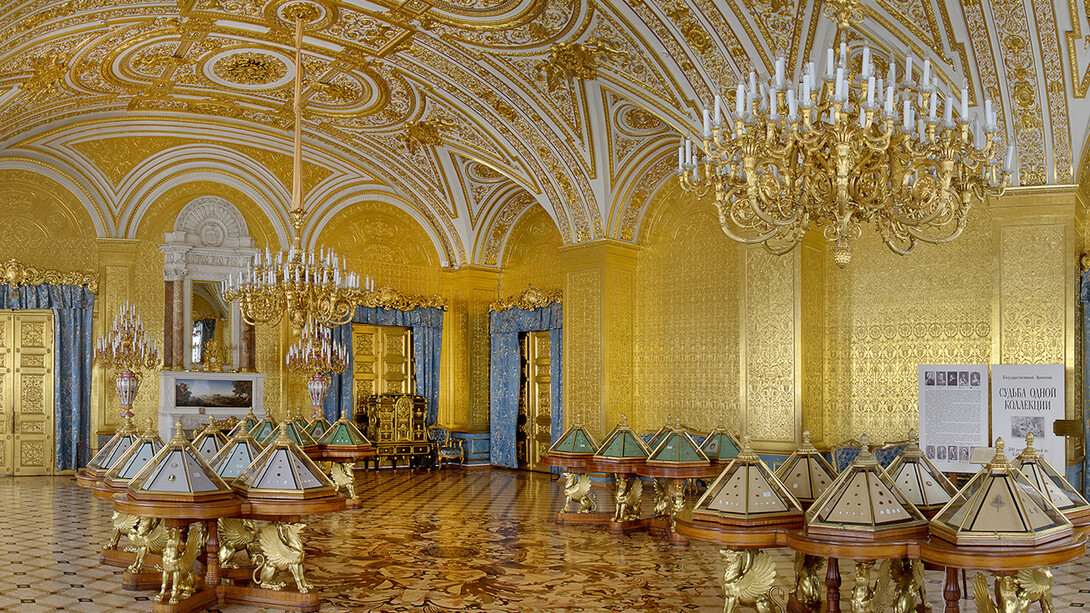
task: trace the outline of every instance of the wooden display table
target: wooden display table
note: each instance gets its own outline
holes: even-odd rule
[[[854,539],[848,534],[843,537],[821,534],[812,534],[804,529],[787,531],[785,544],[797,553],[827,559],[827,565],[825,581],[827,608],[827,613],[840,613],[841,577],[837,560],[842,558],[868,561],[892,559],[919,559],[920,540],[907,538],[884,540],[870,540]],[[814,611],[814,609],[800,609],[806,611]],[[800,610],[792,608],[788,610]]]
[[[202,609],[221,600],[222,589],[218,557],[219,547],[217,520],[222,517],[238,516],[242,509],[241,500],[235,496],[221,500],[181,504],[174,502],[137,500],[124,493],[117,493],[113,497],[115,511],[134,516],[162,519],[168,528],[185,528],[196,522],[204,522],[207,536],[205,546],[198,556],[204,568],[203,578],[199,579],[191,596],[176,604],[153,602],[153,611],[157,613],[185,613]],[[136,586],[129,589],[147,589],[147,578],[127,570],[122,585]],[[165,578],[167,574],[165,569],[160,578]]]
[[[345,446],[334,448],[322,446],[320,455],[314,459],[331,463],[329,470],[329,476],[338,487],[346,489],[348,496],[344,508],[357,509],[361,507],[355,484],[354,466],[357,461],[372,459],[376,456],[376,450],[372,445],[366,446]]]
[[[932,536],[930,540],[919,544],[919,556],[925,562],[946,568],[943,594],[945,605],[944,613],[960,613],[959,603],[962,594],[958,579],[958,570],[980,570],[1000,574],[1008,574],[1019,570],[1047,567],[1064,564],[1080,559],[1085,553],[1087,536],[1077,529],[1072,536],[1035,547],[998,546],[994,548],[959,546]]]
[[[657,516],[663,518],[667,534],[674,543],[683,544],[687,539],[676,530],[676,516],[684,509],[684,483],[686,479],[710,479],[716,477],[724,470],[725,466],[714,463],[688,466],[645,463],[637,467],[637,475],[654,479],[656,484],[655,512]]]

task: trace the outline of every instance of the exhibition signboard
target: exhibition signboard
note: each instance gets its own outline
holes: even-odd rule
[[[919,433],[921,450],[944,472],[974,472],[979,468],[970,463],[972,448],[989,446],[988,381],[988,365],[918,365],[919,391]]]
[[[1031,364],[1027,365],[993,365],[991,382],[992,394],[992,437],[1004,439],[1007,457],[1012,459],[1024,448],[1026,433],[1034,434],[1034,447],[1062,474],[1066,469],[1064,437],[1055,435],[1052,427],[1053,421],[1065,419],[1065,369],[1063,364],[1041,365]]]

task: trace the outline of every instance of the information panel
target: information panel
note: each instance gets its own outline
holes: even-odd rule
[[[1004,438],[1006,456],[1012,460],[1025,446],[1025,435],[1031,433],[1035,436],[1034,447],[1063,475],[1066,469],[1064,437],[1053,434],[1053,421],[1065,419],[1065,370],[1062,364],[1047,365],[992,365],[992,436]]]
[[[919,426],[920,446],[928,457],[944,472],[976,472],[980,467],[969,463],[973,447],[988,446],[988,365],[920,365],[918,369],[919,385]]]

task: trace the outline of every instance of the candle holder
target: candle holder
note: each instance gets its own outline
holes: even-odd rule
[[[104,367],[118,370],[115,377],[117,390],[121,405],[121,417],[125,425],[129,424],[133,414],[131,409],[139,388],[140,371],[157,369],[160,363],[160,357],[157,341],[148,339],[142,321],[132,304],[126,302],[120,308],[109,331],[97,339],[94,349],[94,362]]]
[[[312,408],[312,419],[321,418],[321,407],[330,384],[331,374],[344,372],[348,364],[348,350],[344,345],[333,339],[331,329],[316,323],[313,319],[308,319],[301,331],[299,338],[289,346],[286,359],[286,364],[290,372],[308,375],[307,389]]]

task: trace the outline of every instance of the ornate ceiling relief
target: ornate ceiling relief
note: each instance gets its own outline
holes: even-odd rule
[[[455,165],[461,185],[462,195],[468,209],[471,227],[477,227],[483,213],[495,204],[497,197],[503,198],[506,193],[514,189],[523,190],[517,184],[505,175],[490,167],[479,162],[456,155],[452,155],[452,160]]]
[[[521,192],[508,199],[492,220],[484,237],[484,244],[480,259],[483,264],[490,266],[496,266],[499,260],[500,253],[503,242],[515,220],[526,210],[535,204],[534,198],[526,192]]]
[[[1015,140],[1018,150],[1018,180],[1021,185],[1039,185],[1047,182],[1043,121],[1027,17],[1022,0],[992,0],[992,13],[1002,52],[1002,58],[1008,81],[1008,94],[1011,98]]]
[[[1074,176],[1074,169],[1067,103],[1067,94],[1064,81],[1064,73],[1060,51],[1060,43],[1053,3],[1046,0],[1032,0],[1041,48],[1041,62],[1045,81],[1051,131],[1052,171],[1051,182],[1060,183],[1070,183]]]

